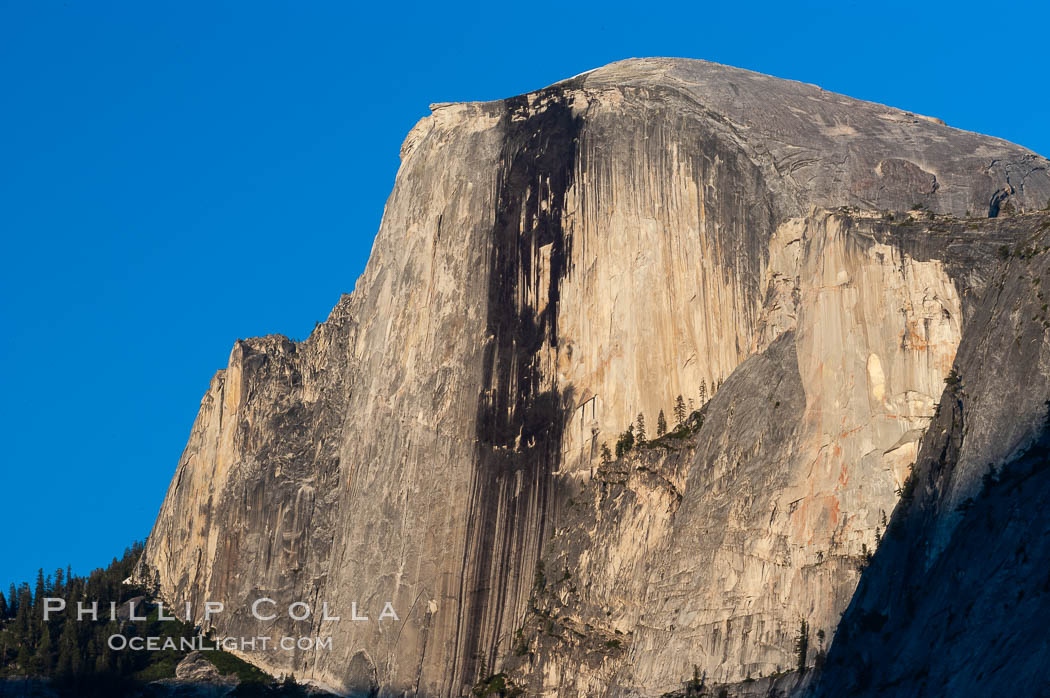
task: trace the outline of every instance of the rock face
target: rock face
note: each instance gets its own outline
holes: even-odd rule
[[[681,686],[695,666],[713,681],[737,681],[794,666],[793,640],[803,618],[829,642],[858,582],[858,562],[875,544],[919,449],[960,346],[998,261],[997,248],[1021,240],[1050,198],[1047,160],[1008,142],[952,129],[932,119],[715,64],[673,58],[619,62],[530,94],[498,102],[436,105],[406,138],[397,179],[365,274],[305,342],[273,337],[240,341],[208,390],[138,571],[172,602],[191,601],[200,621],[205,600],[224,601],[228,611],[210,621],[218,635],[295,634],[333,637],[332,651],[254,652],[252,662],[346,691],[455,697],[498,668],[546,695],[657,695]],[[675,436],[601,466],[599,452],[643,412],[651,432],[662,409],[670,419],[677,395],[702,411]],[[259,597],[330,605],[344,620],[254,621],[248,607]],[[353,602],[370,621],[349,621]],[[378,618],[387,600],[399,617]]]
[[[566,506],[550,544],[542,583],[537,584],[510,661],[521,679],[554,695],[622,694],[657,695],[678,689],[696,666],[715,684],[773,675],[796,666],[795,641],[803,618],[809,625],[811,665],[827,650],[868,555],[886,532],[899,489],[909,489],[908,473],[950,372],[959,325],[976,328],[962,337],[983,338],[985,305],[997,291],[1003,245],[1012,249],[1032,231],[1050,227],[1050,214],[967,221],[923,216],[895,223],[858,213],[823,213],[798,233],[795,278],[777,298],[797,300],[782,316],[797,318],[793,326],[739,366],[701,413],[702,425],[654,440],[618,461],[598,468],[595,478]],[[985,450],[976,459],[987,464],[1003,454]],[[752,695],[753,685],[736,686],[733,695]],[[893,588],[894,575],[887,575],[876,588]],[[972,436],[989,446],[991,429]],[[942,375],[939,386],[918,377]],[[918,624],[914,642],[926,641]],[[1026,432],[1014,429],[1013,443]],[[1041,332],[1041,322],[1027,322]]]
[[[190,653],[175,667],[175,678],[181,681],[204,683],[223,683],[223,677],[213,664],[206,659],[200,652],[195,651]],[[226,679],[226,683],[232,684],[236,681]]]
[[[1048,695],[1046,626],[1050,621],[1050,519],[1045,502],[1050,488],[1050,345],[1046,305],[1050,275],[1050,215],[1043,215],[1023,226],[1022,242],[1003,250],[1004,261],[988,279],[971,323],[975,330],[965,335],[937,414],[923,440],[913,477],[909,480],[888,532],[845,615],[815,694],[821,696],[987,695],[1007,689],[1030,695]]]

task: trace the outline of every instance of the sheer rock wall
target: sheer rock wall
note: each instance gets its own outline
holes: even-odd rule
[[[1043,208],[1050,199],[1046,160],[1019,147],[918,116],[790,82],[699,61],[646,59],[619,62],[533,93],[498,102],[439,105],[411,131],[366,272],[304,343],[273,337],[240,341],[208,390],[138,572],[172,602],[192,601],[200,622],[204,600],[224,601],[228,611],[208,621],[219,635],[331,635],[332,651],[255,651],[251,661],[343,690],[429,696],[464,695],[481,674],[506,666],[549,695],[660,694],[696,666],[723,681],[787,664],[800,615],[829,634],[857,584],[853,560],[874,537],[914,456],[960,341],[989,256],[932,233],[933,223],[891,225],[864,211],[921,207],[932,216],[991,216]],[[679,394],[700,404],[699,387],[723,382],[693,443],[652,469],[664,475],[640,488],[627,484],[613,505],[595,477],[601,443],[609,443],[641,412],[651,428]],[[608,657],[555,647],[526,662],[514,654],[515,634],[533,613],[537,564],[574,564],[578,598],[563,601],[574,618],[595,628]],[[253,620],[249,604],[259,597],[329,605],[342,620]],[[399,619],[378,618],[388,600]],[[349,620],[354,602],[370,621]]]

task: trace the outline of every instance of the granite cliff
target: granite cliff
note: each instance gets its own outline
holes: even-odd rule
[[[355,287],[303,343],[274,336],[236,342],[227,368],[213,378],[143,556],[138,574],[172,602],[193,602],[197,620],[226,636],[284,633],[333,637],[332,651],[254,651],[251,661],[348,692],[457,697],[497,670],[533,695],[657,695],[679,689],[694,670],[711,682],[734,683],[791,669],[801,621],[812,630],[814,658],[834,643],[829,660],[851,661],[834,636],[866,565],[861,592],[888,584],[867,580],[890,554],[879,548],[902,491],[910,494],[949,412],[941,395],[964,359],[979,366],[979,346],[1006,322],[989,298],[1011,256],[1045,225],[1050,189],[1048,160],[1010,143],[948,127],[938,120],[699,60],[641,59],[616,63],[529,94],[495,102],[435,105],[410,133],[368,266]],[[969,459],[924,490],[923,511],[952,510],[980,479],[973,464],[1006,454],[995,438],[1006,427],[1014,449],[1034,432],[1012,426],[1009,401],[1000,396],[972,409]],[[601,454],[642,413],[652,433],[661,409],[670,419],[677,396],[696,410],[672,432],[606,463]],[[343,620],[254,620],[248,606],[261,597],[341,608]],[[967,529],[931,514],[922,520],[943,552]],[[203,601],[222,600],[231,611],[204,622]],[[1026,389],[1025,376],[1012,374],[1003,391]],[[904,543],[895,565],[917,565]],[[348,621],[355,601],[371,620]],[[399,618],[377,618],[388,600]]]
[[[1045,630],[1050,620],[1050,522],[1045,500],[1050,490],[1050,352],[1047,298],[1050,268],[1050,215],[1028,217],[1009,238],[1019,242],[999,248],[1001,261],[986,279],[985,290],[976,306],[934,419],[923,437],[916,464],[882,543],[867,569],[843,619],[815,694],[821,696],[986,695],[1008,689],[1029,695],[1050,695],[1046,669],[1050,649]]]

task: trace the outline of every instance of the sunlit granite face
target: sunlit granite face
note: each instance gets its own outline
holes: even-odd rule
[[[795,635],[802,617],[829,642],[859,580],[858,560],[875,547],[915,457],[1000,247],[1026,235],[1026,217],[986,218],[1044,208],[1050,196],[1047,160],[1003,141],[949,128],[931,119],[716,64],[670,58],[618,62],[528,95],[495,102],[438,105],[405,138],[401,165],[366,272],[307,340],[296,344],[279,336],[237,341],[227,368],[214,377],[150,538],[139,574],[172,603],[223,601],[228,612],[208,621],[220,636],[299,632],[332,637],[331,651],[250,653],[253,662],[333,687],[388,695],[459,696],[485,674],[504,669],[532,695],[656,695],[678,688],[696,667],[714,682],[739,681],[793,667]],[[670,417],[678,394],[699,410],[704,385],[703,427],[602,468],[599,452],[643,412],[651,434],[661,409]],[[259,598],[380,609],[389,601],[398,616],[357,623],[277,618],[262,627],[248,609]]]

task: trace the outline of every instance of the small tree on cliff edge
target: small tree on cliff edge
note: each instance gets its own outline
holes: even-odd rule
[[[806,672],[806,663],[808,651],[809,633],[808,622],[804,619],[800,619],[800,626],[796,640],[795,646],[797,661],[797,668],[800,673]]]
[[[639,443],[645,442],[646,438],[644,415],[639,413],[636,420],[637,424],[635,430],[636,438]]]
[[[698,666],[694,664],[692,679],[685,683],[685,694],[686,698],[700,698],[704,695],[705,681],[705,676],[701,674]]]
[[[667,430],[667,425],[665,416],[663,410],[660,410],[657,421],[657,436],[661,436],[665,434]]]
[[[601,446],[600,452],[601,456],[601,465],[608,465],[612,459],[612,455],[606,443],[603,442]]]
[[[620,435],[615,445],[615,450],[616,458],[619,459],[634,446],[635,441],[632,424],[628,426],[627,430]]]
[[[677,426],[681,426],[685,421],[687,415],[685,403],[682,395],[680,393],[676,399],[674,409],[674,414]]]

